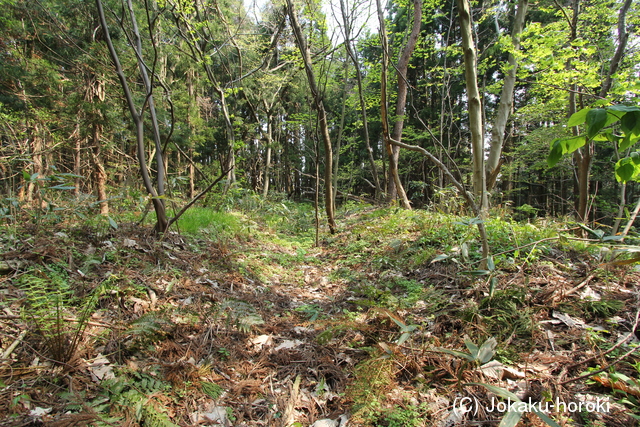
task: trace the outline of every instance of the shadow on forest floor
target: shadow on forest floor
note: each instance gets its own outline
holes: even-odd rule
[[[611,393],[615,389],[630,401],[640,397],[638,384],[621,380],[637,377],[637,359],[632,355],[601,374],[576,381],[570,380],[593,368],[611,364],[630,348],[625,344],[605,354],[617,342],[633,334],[640,274],[621,267],[600,267],[590,255],[552,249],[534,262],[505,266],[490,277],[466,274],[455,262],[414,262],[409,270],[401,261],[412,253],[405,249],[420,237],[376,234],[374,218],[353,218],[339,235],[328,237],[319,248],[282,245],[257,236],[222,243],[170,233],[158,241],[145,229],[128,225],[98,235],[93,229],[20,230],[21,240],[3,240],[1,306],[0,425],[167,425],[308,426],[319,420],[349,418],[349,425],[406,426],[478,425],[497,422],[502,415],[488,412],[503,389],[532,402],[571,402],[606,401],[608,412],[550,412],[561,425],[636,425],[628,410]],[[498,341],[487,360],[474,356],[468,342],[489,343],[492,336]],[[454,410],[463,397],[476,406],[465,414]],[[524,425],[543,425],[535,415],[527,412]],[[373,237],[361,234],[370,225]]]

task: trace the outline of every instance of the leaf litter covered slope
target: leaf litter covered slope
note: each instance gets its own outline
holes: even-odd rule
[[[463,425],[475,422],[497,422],[502,415],[486,411],[497,396],[479,383],[502,387],[524,399],[578,402],[588,399],[610,399],[609,413],[552,413],[560,425],[636,425],[630,415],[640,390],[610,373],[637,377],[634,354],[595,377],[566,382],[594,367],[606,367],[629,350],[626,342],[606,355],[604,351],[631,333],[636,318],[638,274],[618,267],[598,268],[598,261],[587,251],[559,241],[504,255],[490,274],[475,276],[473,230],[450,218],[383,209],[344,213],[342,233],[325,238],[317,249],[299,235],[275,234],[273,229],[252,222],[252,229],[224,242],[170,234],[160,241],[133,225],[110,232],[73,228],[44,233],[25,229],[23,240],[4,239],[3,259],[9,263],[2,280],[2,350],[0,412],[4,425],[100,425],[161,425],[308,426],[319,420],[349,417],[349,425],[410,426]],[[493,247],[523,245],[537,233],[495,223]],[[495,336],[496,353],[482,370],[468,359],[464,337],[478,346]],[[477,409],[461,416],[451,410],[464,397],[472,398]],[[611,398],[613,388],[627,397],[631,410]],[[526,413],[522,425],[543,425],[536,416]],[[56,341],[73,352],[56,352]]]

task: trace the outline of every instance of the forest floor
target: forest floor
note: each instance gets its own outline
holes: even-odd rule
[[[122,224],[118,227],[65,225],[7,227],[1,239],[0,334],[0,425],[229,426],[345,426],[379,426],[392,427],[497,425],[505,411],[490,411],[496,403],[520,400],[538,403],[554,421],[545,422],[528,406],[519,425],[631,426],[637,424],[640,362],[635,352],[640,272],[612,257],[614,247],[563,237],[559,226],[504,221],[487,224],[496,256],[488,270],[478,270],[474,227],[463,220],[446,215],[367,208],[341,212],[339,234],[322,234],[318,247],[314,243],[311,218],[285,208],[268,222],[238,214],[226,214],[227,226],[188,234],[168,233],[162,238],[153,237],[148,227]]]

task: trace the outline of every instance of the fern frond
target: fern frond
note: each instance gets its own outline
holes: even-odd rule
[[[240,332],[246,333],[250,332],[252,326],[264,324],[264,321],[262,317],[253,306],[245,301],[234,299],[227,299],[222,304],[223,310],[227,312],[227,321],[234,324]]]

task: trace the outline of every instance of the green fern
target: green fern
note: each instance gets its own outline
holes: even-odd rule
[[[172,427],[176,426],[162,407],[150,397],[170,391],[171,385],[145,372],[129,372],[129,376],[124,375],[116,379],[106,380],[101,383],[104,388],[104,393],[111,403],[110,407],[111,413],[102,415],[111,417],[116,416],[116,412],[121,412],[125,418],[132,418],[142,425],[153,427]]]
[[[142,344],[154,342],[167,335],[169,330],[174,326],[172,322],[168,320],[163,312],[149,312],[132,321],[127,331],[127,333],[135,337],[135,340]]]
[[[224,392],[224,389],[219,385],[215,383],[211,382],[202,382],[201,385],[201,389],[205,394],[209,396],[213,399],[215,400],[221,397]]]
[[[227,323],[235,325],[240,332],[246,333],[250,332],[252,326],[264,324],[264,320],[252,305],[242,300],[228,299],[223,302],[221,307],[227,314]]]
[[[71,360],[75,355],[77,351],[98,297],[102,291],[102,286],[95,289],[88,298],[80,301],[75,298],[69,283],[69,278],[63,267],[53,266],[45,269],[34,268],[21,276],[16,280],[16,285],[24,294],[24,302],[22,308],[22,314],[26,321],[31,327],[34,333],[42,339],[47,354],[53,361],[63,364]],[[69,322],[67,317],[75,317],[77,321]]]

